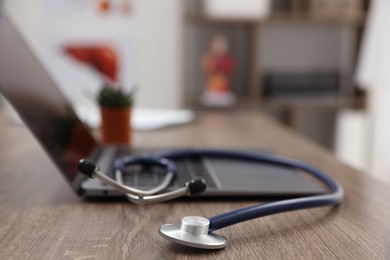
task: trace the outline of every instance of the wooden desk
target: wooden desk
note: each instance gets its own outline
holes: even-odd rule
[[[346,196],[343,204],[338,209],[324,208],[305,210],[271,216],[222,229],[218,232],[228,238],[230,243],[226,249],[217,251],[196,250],[175,245],[158,236],[158,227],[164,223],[179,223],[183,216],[196,215],[210,216],[255,203],[257,201],[198,201],[194,203],[177,201],[153,205],[136,205],[121,201],[87,202],[76,197],[51,162],[25,128],[10,124],[3,117],[0,122],[0,259],[148,259],[199,258],[204,257],[226,259],[295,259],[328,259],[333,258],[356,259],[390,259],[390,188],[338,161],[334,156],[317,145],[289,131],[257,112],[233,113],[212,112],[201,114],[195,123],[179,127],[135,134],[135,145],[147,147],[186,147],[190,146],[228,148],[268,149],[273,152],[297,158],[317,166],[341,182],[345,189]]]

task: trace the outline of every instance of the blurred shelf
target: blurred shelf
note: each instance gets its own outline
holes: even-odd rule
[[[186,100],[186,107],[200,109],[250,109],[273,108],[332,108],[337,109],[348,108],[361,109],[365,108],[366,100],[365,95],[357,97],[346,98],[336,97],[287,97],[271,98],[249,97],[238,97],[236,102],[233,106],[225,108],[212,107],[208,107],[201,104],[198,100],[194,99],[190,99]]]
[[[361,12],[351,13],[346,15],[334,14],[314,14],[310,12],[281,12],[273,13],[268,17],[263,19],[249,18],[224,17],[224,18],[211,17],[203,14],[186,14],[186,21],[190,23],[195,23],[230,25],[256,25],[262,23],[292,22],[297,22],[327,24],[336,24],[343,25],[360,26],[364,25],[366,17],[366,13],[362,11]]]
[[[334,130],[338,111],[348,109],[356,109],[360,110],[366,108],[366,95],[352,83],[352,73],[355,69],[357,58],[371,0],[362,0],[351,6],[345,6],[345,2],[331,2],[332,8],[321,8],[330,4],[325,1],[319,1],[313,6],[314,1],[298,0],[283,0],[288,6],[281,6],[272,1],[273,9],[267,17],[255,17],[247,18],[210,16],[203,7],[199,0],[191,0],[192,4],[185,9],[183,17],[186,27],[194,30],[188,30],[192,46],[197,43],[202,43],[201,48],[205,47],[211,33],[220,31],[229,35],[233,42],[243,50],[241,58],[246,59],[242,64],[248,65],[243,70],[247,73],[240,72],[240,82],[244,83],[235,89],[240,95],[234,105],[226,108],[220,107],[209,107],[202,105],[198,97],[201,83],[192,84],[185,81],[183,85],[188,85],[184,92],[183,99],[186,108],[202,110],[219,110],[229,112],[233,110],[253,110],[267,113],[301,132],[317,139],[329,147],[333,147]],[[265,88],[264,77],[267,72],[267,66],[263,66],[262,61],[265,52],[260,52],[260,46],[269,31],[281,29],[278,36],[291,29],[291,34],[286,34],[286,38],[274,37],[278,45],[282,46],[285,38],[287,42],[295,31],[303,28],[304,33],[316,32],[323,33],[323,37],[339,37],[340,53],[335,59],[339,59],[336,68],[340,75],[338,96],[335,92],[327,92],[327,97],[319,92],[267,92]],[[197,65],[191,64],[191,76],[185,80],[195,79],[196,75],[192,67]],[[290,95],[283,97],[269,97],[267,93]],[[311,45],[311,39],[303,39]],[[318,43],[323,38],[319,38],[314,44]],[[302,37],[299,31],[296,37]],[[313,116],[318,118],[312,122]],[[283,47],[287,52],[289,47]],[[312,132],[316,129],[321,129],[317,132]],[[234,42],[238,38],[240,42]],[[269,41],[267,45],[273,45]],[[301,53],[305,51],[303,46]],[[273,58],[269,54],[268,59]],[[342,32],[337,34],[332,32]],[[295,44],[299,44],[297,40]],[[297,59],[296,55],[292,55]]]
[[[356,97],[347,98],[337,97],[283,97],[283,98],[269,98],[264,101],[264,106],[269,107],[296,107],[296,108],[300,107],[305,108],[303,107],[318,108],[333,108],[337,109],[346,108],[365,108],[365,97],[360,97],[358,98]]]
[[[302,26],[312,25],[319,28],[323,26],[337,26],[341,27],[345,26],[357,31],[357,36],[352,39],[350,43],[355,60],[350,62],[355,64],[360,41],[361,33],[364,28],[370,1],[363,1],[360,7],[355,9],[330,9],[326,12],[322,9],[316,9],[312,6],[305,5],[303,0],[291,0],[291,4],[286,11],[275,11],[275,8],[266,18],[225,17],[211,16],[204,12],[202,5],[194,4],[192,9],[185,9],[183,18],[188,25],[199,28],[209,26],[214,30],[227,29],[238,30],[245,29],[247,33],[245,36],[246,46],[245,51],[248,59],[248,71],[247,78],[248,86],[243,87],[241,93],[247,93],[242,96],[238,97],[236,104],[226,109],[254,109],[277,108],[285,109],[306,108],[332,108],[336,109],[353,108],[358,109],[365,108],[365,95],[356,95],[356,86],[340,83],[340,96],[307,96],[282,97],[272,98],[264,95],[263,86],[262,82],[258,80],[258,74],[262,75],[263,68],[259,56],[259,47],[262,30],[269,24],[293,25]],[[212,107],[206,107],[201,104],[198,99],[190,97],[189,91],[184,99],[184,103],[188,108],[203,109],[215,109]],[[355,65],[349,64],[347,70],[353,70]]]
[[[334,14],[314,14],[310,12],[281,12],[277,13],[273,13],[271,16],[263,21],[267,23],[276,22],[305,22],[309,23],[330,24],[337,24],[344,25],[360,26],[364,25],[366,17],[366,13],[362,12],[350,13],[346,15]]]
[[[210,24],[215,24],[236,25],[255,25],[259,23],[260,21],[259,19],[255,19],[247,18],[248,19],[242,18],[216,18],[201,14],[189,14],[187,15],[186,16],[186,21],[190,23],[205,24],[209,25]]]
[[[220,109],[224,110],[245,109],[257,109],[262,108],[264,104],[262,103],[261,98],[249,97],[238,97],[236,102],[233,106],[227,107],[218,107],[206,106],[202,105],[198,99],[187,99],[185,102],[185,107],[187,107],[193,109]]]

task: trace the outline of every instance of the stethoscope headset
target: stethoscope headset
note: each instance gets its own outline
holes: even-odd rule
[[[172,159],[201,157],[235,159],[263,163],[292,168],[304,171],[322,182],[329,190],[328,194],[296,198],[255,205],[235,210],[208,218],[196,216],[187,216],[182,219],[180,225],[167,224],[160,227],[159,233],[166,239],[179,244],[202,249],[220,249],[226,247],[227,241],[225,237],[214,233],[214,231],[245,221],[277,213],[310,208],[340,204],[343,198],[343,189],[337,182],[317,168],[297,160],[269,154],[261,154],[248,152],[228,150],[177,150],[136,157],[129,156],[117,159],[114,164],[115,180],[102,173],[95,164],[87,160],[80,160],[78,167],[79,171],[91,178],[95,177],[119,191],[124,193],[131,202],[140,204],[162,202],[182,196],[192,196],[203,192],[206,188],[206,183],[200,179],[192,180],[186,183],[184,187],[176,190],[164,193],[159,193],[166,189],[177,173],[177,168]],[[125,168],[133,165],[146,166],[160,166],[165,169],[165,177],[157,187],[149,190],[142,190],[127,186],[123,182],[123,172]]]

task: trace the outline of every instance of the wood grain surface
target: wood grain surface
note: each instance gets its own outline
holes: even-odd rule
[[[326,207],[274,215],[232,226],[218,231],[229,239],[229,247],[217,251],[197,250],[172,244],[158,235],[159,225],[166,223],[179,223],[182,217],[188,215],[199,215],[207,217],[258,202],[253,200],[226,201],[222,200],[182,200],[152,205],[134,205],[122,200],[89,201],[78,198],[28,131],[22,126],[14,124],[4,117],[0,118],[0,259],[195,259],[199,258],[222,259],[390,259],[390,187],[340,162],[328,151],[272,121],[257,111],[249,112],[226,112],[216,111],[199,113],[196,122],[183,126],[147,132],[136,132],[134,138],[136,147],[205,147],[220,148],[265,149],[276,153],[293,157],[312,164],[327,172],[344,186],[346,196],[342,205],[337,208]]]

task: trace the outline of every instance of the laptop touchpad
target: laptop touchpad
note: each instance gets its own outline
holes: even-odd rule
[[[287,194],[323,193],[324,191],[318,184],[310,179],[303,173],[297,170],[263,163],[249,162],[241,160],[231,160],[210,158],[206,158],[204,161],[206,167],[212,176],[216,179],[215,181],[218,187],[224,190],[235,192],[244,191],[249,193],[254,192],[259,192],[270,195]]]

